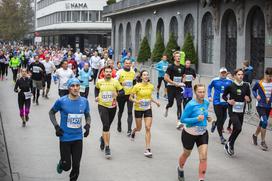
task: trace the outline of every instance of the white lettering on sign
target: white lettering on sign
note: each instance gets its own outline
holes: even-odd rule
[[[87,3],[67,3],[65,5],[67,10],[68,9],[82,9],[80,8],[84,9],[82,8],[88,8]]]

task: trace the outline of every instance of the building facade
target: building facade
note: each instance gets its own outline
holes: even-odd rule
[[[198,72],[202,75],[206,75],[213,76],[217,74],[220,67],[225,66],[230,70],[240,67],[244,60],[249,60],[255,71],[256,78],[260,78],[263,74],[265,67],[272,66],[272,0],[224,0],[220,1],[216,0],[123,0],[109,6],[105,6],[103,11],[104,17],[110,17],[112,20],[112,44],[115,50],[115,55],[119,55],[123,48],[131,48],[133,55],[137,57],[140,43],[143,37],[146,36],[152,50],[154,46],[157,32],[161,32],[166,46],[171,31],[177,38],[177,43],[182,47],[186,33],[191,33],[194,39],[194,43],[199,57],[198,64]]]
[[[85,48],[95,48],[99,45],[106,47],[110,45],[111,23],[109,18],[103,18],[102,15],[103,6],[107,5],[106,4],[106,0],[82,0],[78,1],[64,0],[37,0],[35,9],[36,9],[35,17],[36,21],[35,26],[36,34],[42,37],[42,44],[49,46],[55,45],[53,46],[65,47],[70,46],[77,49],[78,48],[82,49]]]

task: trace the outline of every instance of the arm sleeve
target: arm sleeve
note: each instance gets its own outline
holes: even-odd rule
[[[17,80],[14,88],[14,92],[17,92],[17,90],[19,86],[19,80]]]
[[[256,82],[252,89],[252,90],[253,95],[256,99],[258,95],[257,91],[258,89],[258,84],[260,83]]]
[[[223,94],[222,97],[226,102],[228,101],[228,97],[227,97],[230,92],[230,89],[231,85],[227,87],[225,88],[227,89],[225,89]]]
[[[187,104],[184,111],[183,112],[181,119],[181,121],[182,123],[193,124],[198,122],[198,118],[196,117],[191,118],[189,117],[192,113],[193,110],[191,105],[190,107],[190,104]]]
[[[49,116],[50,120],[54,127],[57,127],[58,125],[55,114],[57,113],[56,109],[55,111],[54,108],[50,108],[52,109],[49,111]]]
[[[250,103],[252,101],[251,94],[250,86],[251,85],[247,84],[247,90],[246,94],[250,99]]]
[[[213,81],[209,84],[208,89],[208,98],[211,98],[212,97],[211,92],[212,94],[213,82],[215,81]]]
[[[100,91],[96,86],[95,89],[95,97],[98,97]]]
[[[90,126],[91,122],[91,117],[89,112],[85,112],[87,113],[84,113],[86,122],[86,124],[89,124]]]

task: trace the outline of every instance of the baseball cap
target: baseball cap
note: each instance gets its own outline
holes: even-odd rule
[[[224,72],[228,72],[226,68],[225,67],[221,67],[220,69],[220,73]]]

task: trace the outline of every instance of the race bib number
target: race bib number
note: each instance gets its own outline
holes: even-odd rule
[[[82,120],[83,114],[68,114],[67,125],[68,128],[76,129],[81,128],[82,122]]]
[[[168,67],[169,66],[163,66],[163,71],[166,72],[166,71]]]
[[[36,66],[33,66],[33,73],[39,73],[40,71],[40,67]]]
[[[25,98],[25,100],[29,99],[33,96],[32,95],[31,91],[27,92],[24,92]]]
[[[112,102],[113,100],[113,92],[111,91],[107,91],[109,92],[102,92],[102,93],[101,97],[103,102]]]
[[[174,82],[177,83],[181,83],[182,81],[182,77],[178,77],[174,76],[173,79]]]
[[[150,109],[151,102],[150,99],[142,99],[141,101],[140,99],[140,103],[139,107],[144,110],[146,110]]]
[[[133,85],[133,81],[132,80],[128,80],[123,82],[123,86],[127,88],[131,88]]]
[[[244,102],[236,102],[234,106],[233,107],[233,112],[239,113],[243,113],[244,107]]]
[[[80,91],[81,93],[85,93],[85,91],[86,87],[84,85],[80,85]]]
[[[220,102],[227,102],[222,98],[223,94],[224,93],[220,93]]]
[[[191,75],[186,75],[185,79],[187,83],[188,82],[192,82],[193,80],[193,76]]]

